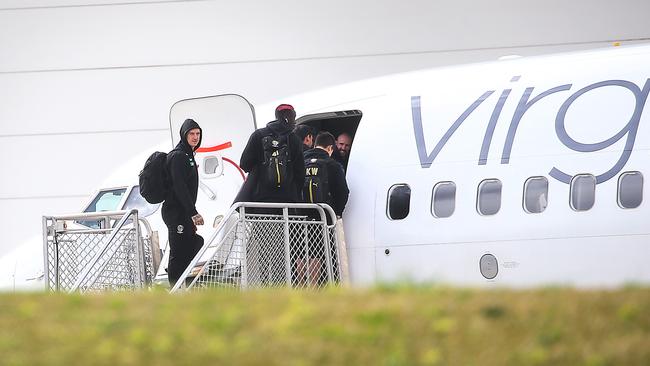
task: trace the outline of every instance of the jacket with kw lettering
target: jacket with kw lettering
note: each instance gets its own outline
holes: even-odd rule
[[[304,152],[304,160],[313,159],[323,159],[327,167],[327,185],[331,197],[330,202],[326,202],[332,207],[337,216],[342,216],[342,214],[348,201],[349,191],[345,177],[345,174],[342,165],[338,162],[330,157],[326,151],[317,147]]]

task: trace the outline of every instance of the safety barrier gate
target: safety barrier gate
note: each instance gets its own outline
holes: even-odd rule
[[[235,290],[264,287],[287,286],[294,288],[312,288],[341,282],[341,267],[337,236],[335,228],[336,217],[330,206],[322,204],[285,204],[244,202],[233,205],[212,236],[204,245],[181,276],[171,291],[198,290],[215,287]]]
[[[118,211],[59,216],[43,216],[44,268],[46,289],[52,291],[93,291],[138,289],[151,283],[160,260],[157,237],[152,231],[147,221],[138,217],[138,211],[134,209],[129,211]],[[90,222],[97,223],[98,228],[92,228],[82,224]],[[141,227],[146,230],[143,237]]]

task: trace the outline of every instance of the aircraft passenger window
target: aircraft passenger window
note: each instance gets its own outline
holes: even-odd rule
[[[443,218],[450,217],[453,213],[455,209],[456,184],[452,182],[439,182],[433,187],[432,202],[432,213],[435,218]]]
[[[157,211],[161,204],[150,204],[140,195],[140,191],[139,186],[134,186],[129,195],[124,205],[123,210],[137,209],[139,217],[145,217],[149,216]]]
[[[618,183],[618,203],[620,207],[628,209],[633,208],[637,208],[642,203],[643,197],[643,175],[639,172],[626,172],[621,174]]]
[[[544,177],[532,177],[527,179],[524,185],[524,210],[528,213],[540,213],[544,211],[548,203],[548,180]]]
[[[487,179],[479,183],[477,199],[477,211],[482,215],[494,215],[500,210],[501,202],[502,183],[497,179]]]
[[[394,220],[399,220],[403,219],[408,216],[410,208],[410,202],[411,190],[409,186],[405,184],[398,184],[392,186],[389,190],[388,194],[387,215],[389,219]]]
[[[595,194],[596,180],[594,176],[590,174],[581,174],[574,176],[570,184],[570,201],[572,209],[576,211],[585,211],[590,209],[593,207],[595,200]]]

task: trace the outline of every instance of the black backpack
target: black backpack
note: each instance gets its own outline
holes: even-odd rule
[[[264,170],[265,182],[267,186],[274,188],[283,188],[292,182],[292,171],[290,165],[291,161],[290,157],[289,142],[290,134],[278,135],[272,134],[262,138],[262,145],[264,153]]]
[[[305,168],[305,179],[303,189],[303,201],[307,203],[330,203],[330,197],[331,197],[328,184],[328,173],[327,162],[325,159],[309,158],[304,160]]]
[[[152,204],[160,203],[164,201],[169,190],[169,180],[166,165],[167,153],[156,151],[148,158],[142,170],[139,175],[139,181],[140,195],[148,202]]]

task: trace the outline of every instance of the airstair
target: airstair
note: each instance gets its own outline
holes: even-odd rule
[[[246,202],[233,205],[170,292],[194,291],[215,288],[238,290],[267,287],[316,288],[347,282],[345,245],[338,241],[336,216],[330,206],[323,204],[289,203],[252,203]],[[46,287],[48,291],[89,292],[143,289],[151,284],[161,260],[157,236],[145,218],[139,218],[137,209],[128,211],[103,212],[43,217],[44,270]]]
[[[43,216],[44,272],[46,290],[55,291],[81,292],[115,290],[130,290],[141,289],[151,283],[160,260],[160,253],[157,237],[146,220],[138,217],[138,211],[134,209],[129,211],[101,212],[59,216]],[[79,224],[86,222],[96,222],[98,227],[94,228]]]
[[[234,204],[177,282],[170,292],[203,290],[213,288],[239,290],[266,287],[316,288],[343,282],[341,255],[344,249],[339,247],[336,228],[336,217],[330,206],[323,204],[314,204],[292,203],[286,204],[245,202]]]

